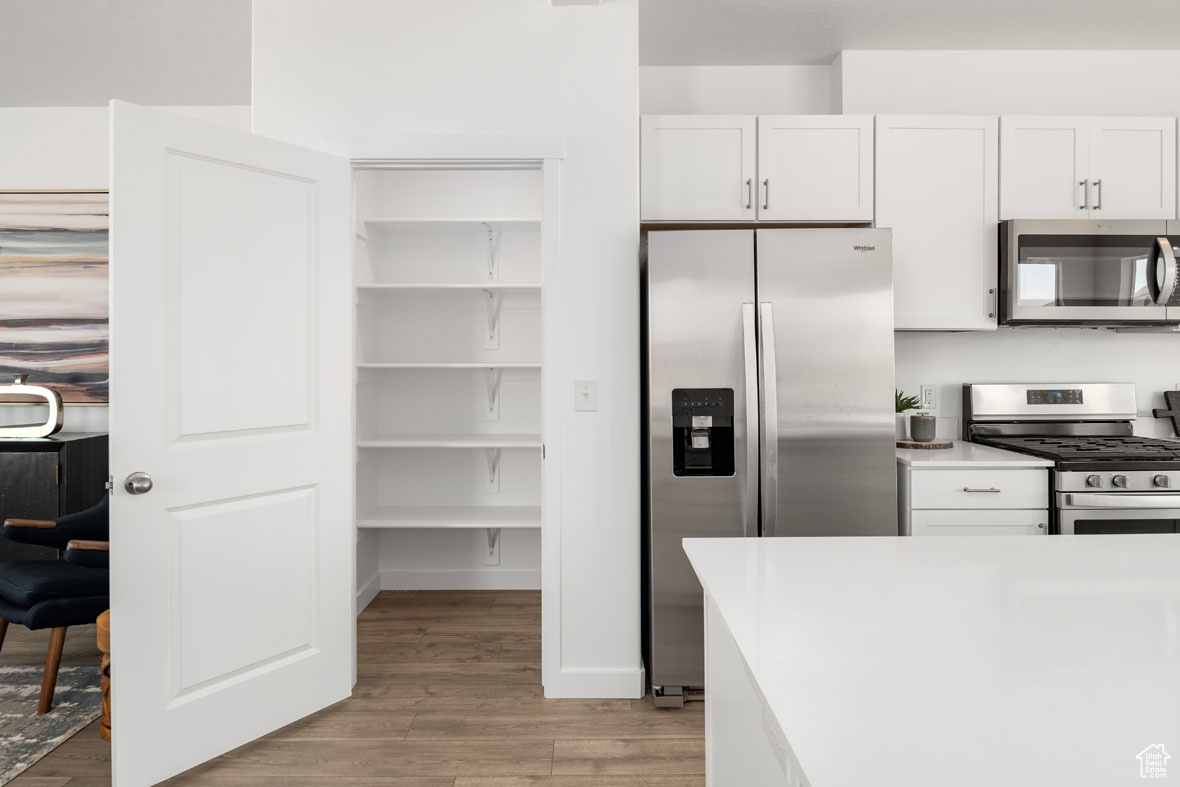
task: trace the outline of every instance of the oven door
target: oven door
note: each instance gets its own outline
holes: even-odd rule
[[[1176,289],[1177,264],[1165,221],[1076,221],[1008,221],[1001,224],[1001,319],[1004,324],[1087,324],[1091,325],[1168,324],[1180,322],[1180,310],[1173,308],[1170,318],[1167,305]]]
[[[1112,494],[1090,493],[1058,493],[1058,520],[1059,532],[1064,535],[1131,534],[1180,533],[1180,494],[1144,494],[1130,493]]]

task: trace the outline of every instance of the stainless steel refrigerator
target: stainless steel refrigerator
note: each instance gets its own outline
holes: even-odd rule
[[[728,537],[897,535],[891,234],[888,229],[801,228],[795,229],[648,231],[645,244],[645,469],[645,645],[647,665],[658,705],[679,705],[685,688],[704,685],[702,591],[682,549],[683,538]]]

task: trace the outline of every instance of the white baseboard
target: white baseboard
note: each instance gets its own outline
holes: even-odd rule
[[[545,698],[636,699],[644,698],[646,691],[646,681],[645,670],[642,666],[635,669],[605,670],[563,668],[558,674],[556,682],[546,681],[544,688]]]
[[[539,590],[541,586],[541,571],[535,569],[523,570],[384,570],[380,572],[380,589],[385,590],[477,590],[481,589],[498,590],[520,589]]]
[[[357,589],[356,610],[358,615],[368,606],[381,590],[381,579],[379,574],[375,573]]]

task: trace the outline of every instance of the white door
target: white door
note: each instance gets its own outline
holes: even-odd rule
[[[756,215],[754,204],[758,190],[755,180],[755,118],[751,116],[687,116],[651,115],[641,119],[641,219],[647,221],[677,220],[752,221]]]
[[[873,116],[839,115],[791,115],[758,117],[758,179],[762,189],[758,202],[758,220],[784,221],[871,221],[873,217]]]
[[[1089,201],[1093,199],[1093,187],[1089,179],[1089,119],[1084,117],[1056,116],[1003,116],[1000,121],[1000,219],[1070,219],[1087,217]]]
[[[1096,219],[1176,219],[1176,118],[1095,118],[1090,120],[1089,173],[1094,191],[1090,206],[1090,217]]]
[[[878,116],[876,130],[876,227],[893,229],[895,328],[901,330],[991,330],[996,328],[998,240],[998,153],[996,116]]]
[[[130,104],[112,101],[111,216],[111,466],[114,479],[112,514],[113,773],[116,787],[151,785],[348,696],[351,690],[353,619],[352,371],[349,242],[349,164],[342,159]],[[151,491],[136,496],[124,490],[124,480],[136,472],[151,475]]]

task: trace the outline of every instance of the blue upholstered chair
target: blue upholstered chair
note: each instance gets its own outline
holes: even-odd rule
[[[53,520],[7,519],[0,531],[5,538],[16,542],[53,547],[64,551],[62,559],[0,563],[0,650],[10,622],[33,630],[52,628],[38,708],[38,714],[46,714],[51,708],[67,628],[71,626],[92,623],[109,605],[109,496],[104,494],[102,500],[91,508]]]

